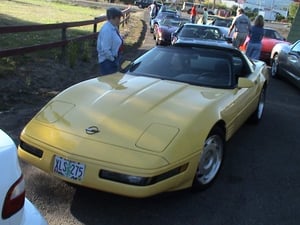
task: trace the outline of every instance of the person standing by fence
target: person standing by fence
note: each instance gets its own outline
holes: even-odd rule
[[[246,53],[247,56],[253,59],[259,59],[262,45],[262,39],[264,35],[264,18],[262,15],[258,15],[255,20],[254,23],[254,25],[251,29],[249,35],[250,38],[247,46]]]
[[[121,18],[123,15],[122,11],[114,7],[110,7],[112,8],[108,8],[106,12],[107,20],[100,30],[98,35],[97,42],[98,61],[100,65],[100,75],[105,75],[117,72],[119,70],[120,60],[120,54],[122,50],[123,44],[123,39],[119,33],[119,27]]]
[[[231,26],[229,28],[228,35],[229,37],[231,33],[234,28],[233,41],[233,43],[232,43],[234,47],[239,48],[244,42],[251,28],[251,23],[248,17],[244,14],[244,10],[242,8],[238,8],[237,11],[237,15],[232,22]]]

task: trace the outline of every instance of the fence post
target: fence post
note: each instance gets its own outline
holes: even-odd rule
[[[93,28],[93,32],[96,33],[97,31],[97,17],[95,17],[94,20]]]
[[[61,33],[62,41],[66,41],[67,39],[66,29],[67,29],[65,25],[64,25],[62,29],[62,35]],[[62,53],[61,51],[62,56],[62,58],[61,56],[63,62],[65,62],[66,56],[66,45],[68,44],[63,44],[62,47]]]

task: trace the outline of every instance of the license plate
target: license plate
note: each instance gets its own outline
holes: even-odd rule
[[[69,160],[59,156],[55,156],[54,160],[53,171],[55,173],[73,180],[79,180],[79,181],[83,179],[85,170],[85,165],[81,163]]]

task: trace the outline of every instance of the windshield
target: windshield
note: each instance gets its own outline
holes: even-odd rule
[[[173,26],[178,27],[184,24],[185,23],[189,22],[190,21],[186,19],[174,18],[168,18],[164,19],[161,23],[161,25],[169,26]]]
[[[212,26],[208,26],[190,25],[185,25],[180,31],[178,34],[178,37],[181,38],[189,38],[200,39],[221,40],[225,40],[226,33],[222,30],[216,27]]]
[[[232,20],[233,19],[223,19],[217,18],[214,22],[213,24],[216,26],[229,27],[231,26]]]
[[[227,88],[232,86],[232,80],[233,80],[231,67],[232,63],[232,56],[223,50],[210,49],[204,48],[190,48],[174,46],[170,46],[168,47],[157,47],[152,49],[134,62],[128,72],[130,74],[137,76],[145,76],[188,83],[196,85]]]
[[[264,29],[264,37],[278,40],[284,40],[284,39],[277,31],[269,29]]]

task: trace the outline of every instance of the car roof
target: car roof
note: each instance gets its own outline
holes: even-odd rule
[[[187,47],[194,47],[211,49],[215,49],[227,51],[235,52],[239,52],[241,51],[231,45],[223,41],[207,40],[195,40],[197,39],[191,40],[183,39],[179,39],[175,44],[174,42],[174,46]]]
[[[217,26],[206,24],[198,24],[192,23],[188,22],[190,23],[185,23],[184,26],[188,26],[203,27],[217,27]]]
[[[264,30],[267,30],[276,31],[276,29],[269,27],[264,27]]]
[[[227,20],[232,20],[235,18],[233,17],[227,17],[217,16],[217,14],[214,18],[214,19]]]
[[[183,26],[187,26],[202,27],[206,27],[210,28],[219,29],[223,31],[223,32],[228,30],[228,28],[226,27],[218,26],[207,24],[203,25],[205,24],[196,24],[188,22],[188,23],[183,24]]]

